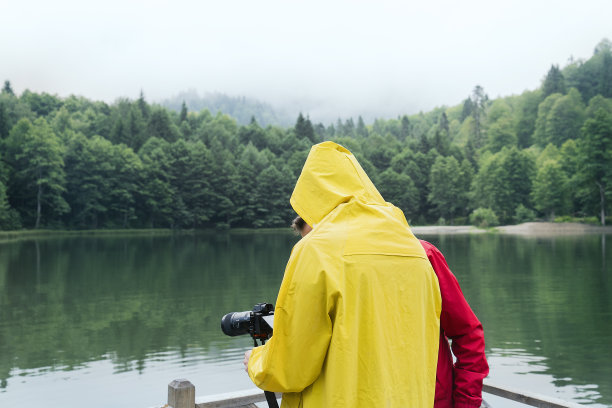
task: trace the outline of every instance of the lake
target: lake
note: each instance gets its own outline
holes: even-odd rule
[[[226,312],[250,310],[258,302],[274,303],[288,256],[297,239],[288,231],[238,231],[188,234],[47,237],[0,243],[0,407],[99,407],[149,407],[166,402],[167,384],[177,378],[188,378],[196,387],[196,396],[233,391],[253,387],[241,364],[243,352],[253,345],[248,336],[231,338],[221,334],[220,319]],[[465,295],[485,328],[487,354],[491,370],[489,378],[499,383],[596,407],[612,407],[612,353],[608,342],[612,339],[612,235],[588,235],[530,238],[493,234],[469,235],[422,235],[441,249],[461,285]],[[513,405],[485,395],[496,407]]]

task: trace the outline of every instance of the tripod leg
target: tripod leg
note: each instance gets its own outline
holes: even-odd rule
[[[264,391],[264,392],[269,408],[278,408],[278,405],[276,397],[274,392],[266,391]]]

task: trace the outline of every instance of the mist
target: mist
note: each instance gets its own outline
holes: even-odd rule
[[[368,120],[427,111],[436,106],[459,104],[476,85],[482,85],[490,97],[505,96],[536,88],[552,64],[566,65],[568,58],[589,58],[600,39],[612,36],[612,2],[589,0],[579,3],[567,1],[432,1],[417,3],[386,1],[311,1],[307,3],[272,1],[197,2],[193,1],[124,1],[86,2],[66,0],[51,2],[33,0],[3,3],[3,22],[0,26],[0,80],[10,80],[17,93],[27,89],[66,96],[72,94],[111,102],[120,97],[137,98],[142,89],[148,101],[161,101],[188,89],[254,98],[278,108],[308,114],[314,121],[330,122],[336,118],[361,115]]]

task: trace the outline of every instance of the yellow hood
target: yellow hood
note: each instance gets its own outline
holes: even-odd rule
[[[349,201],[353,198],[367,204],[385,204],[385,201],[355,158],[349,150],[333,142],[324,142],[312,147],[296,185],[290,200],[292,207],[310,226],[317,224],[338,205]]]

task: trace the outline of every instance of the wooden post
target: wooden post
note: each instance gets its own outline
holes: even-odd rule
[[[189,381],[185,379],[178,379],[171,382],[168,386],[168,405],[174,408],[195,408],[195,386]]]

